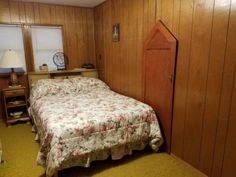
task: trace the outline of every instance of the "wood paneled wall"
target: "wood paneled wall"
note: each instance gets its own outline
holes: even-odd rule
[[[71,69],[80,67],[83,63],[87,62],[91,63],[96,64],[95,55],[94,25],[94,10],[90,8],[85,8],[65,6],[34,3],[27,3],[15,1],[7,0],[0,0],[0,23],[23,23],[27,24],[29,23],[36,24],[63,25],[64,51],[69,59],[69,68]],[[0,76],[0,89],[6,87],[8,82],[8,78],[4,76]],[[21,80],[25,86],[26,82],[24,76]],[[0,108],[1,106],[0,114],[1,116],[2,105],[0,101]],[[28,61],[33,60],[32,58],[27,58]]]
[[[236,114],[235,110],[236,102],[236,15],[236,0],[129,0],[107,0],[105,3],[95,8],[95,33],[97,65],[100,72],[100,77],[106,81],[114,90],[136,98],[142,100],[142,59],[143,41],[157,20],[161,19],[177,38],[179,41],[179,45],[177,61],[175,94],[173,124],[172,143],[172,153],[183,159],[209,176],[216,177],[232,177],[236,175],[234,167],[236,163]],[[112,24],[120,22],[121,35],[120,42],[112,42]]]
[[[36,24],[63,25],[64,39],[64,44],[65,52],[68,56],[69,60],[69,67],[72,68],[81,66],[82,63],[86,62],[90,62],[95,64],[95,52],[94,29],[94,13],[93,9],[89,8],[72,7],[68,6],[53,5],[34,3],[27,3],[14,1],[0,0],[0,23],[31,23]]]
[[[69,59],[69,69],[77,68],[81,66],[85,62],[96,64],[95,50],[94,29],[94,10],[90,8],[85,8],[65,6],[34,3],[26,3],[22,2],[5,0],[0,0],[0,23],[20,23],[27,24],[58,25],[62,25],[63,29],[64,47],[64,51]],[[0,76],[0,89],[7,87],[8,83],[8,77],[4,76]],[[21,76],[20,81],[23,85],[27,85],[27,82],[25,76]],[[0,117],[4,117],[3,110],[3,105],[1,100],[0,105]],[[30,64],[31,56],[25,60]]]

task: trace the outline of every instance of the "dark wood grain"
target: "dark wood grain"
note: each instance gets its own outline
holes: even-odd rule
[[[83,8],[67,6],[53,5],[37,3],[27,3],[19,1],[1,0],[0,3],[0,23],[22,23],[26,24],[25,27],[29,24],[46,25],[63,25],[64,48],[64,52],[69,56],[69,68],[79,68],[84,62],[89,62],[96,65],[95,56],[95,51],[94,28],[94,15],[93,9],[89,8]],[[28,71],[34,71],[33,56],[31,51],[30,40],[30,31],[28,27],[24,33],[25,41],[24,40],[25,45],[26,53],[25,51],[26,59],[26,63]],[[0,80],[1,84],[0,89],[7,87],[8,77],[4,77],[0,76]],[[1,108],[0,113],[0,117],[3,117],[2,110]],[[23,78],[22,84],[26,86],[26,83]],[[82,14],[83,14],[82,18],[77,18]],[[2,101],[0,101],[0,105],[2,105]]]
[[[234,98],[235,62],[235,48],[236,44],[235,35],[235,0],[207,0],[136,0],[132,1],[122,0],[109,0],[94,9],[83,8],[41,4],[2,0],[0,4],[0,23],[27,23],[31,22],[39,24],[44,22],[65,25],[64,32],[64,51],[69,54],[71,63],[70,68],[78,67],[85,62],[97,63],[100,77],[115,90],[138,99],[143,100],[142,89],[142,52],[144,40],[156,22],[160,19],[168,26],[179,41],[179,47],[177,61],[173,119],[172,138],[172,153],[190,163],[211,177],[232,176],[233,167],[231,162],[235,162],[235,152],[231,150],[235,143],[233,137],[236,126],[234,119],[236,113],[232,108],[235,104]],[[112,43],[111,33],[112,24],[120,21],[121,35],[120,43]],[[7,77],[0,76],[1,87],[7,86]],[[96,55],[94,54],[95,42],[93,38],[96,38]],[[20,76],[21,82],[25,82],[24,76]]]
[[[208,1],[204,0],[145,0],[129,1],[121,0],[117,3],[113,0],[107,0],[106,2],[95,8],[95,17],[99,14],[99,19],[95,18],[95,31],[100,27],[104,31],[98,33],[95,38],[97,44],[101,44],[96,54],[102,53],[102,59],[104,63],[100,62],[100,67],[105,69],[102,79],[111,85],[113,89],[125,94],[142,100],[143,96],[141,91],[143,86],[139,84],[142,79],[140,66],[140,62],[143,58],[134,53],[142,51],[142,46],[145,38],[157,21],[161,19],[176,37],[179,41],[176,74],[172,136],[172,153],[183,159],[209,176],[216,177],[221,176],[223,163],[224,165],[223,175],[228,176],[232,173],[233,167],[229,164],[235,160],[234,154],[229,158],[232,152],[233,140],[228,138],[235,132],[233,130],[236,126],[232,117],[236,117],[235,112],[230,112],[234,75],[233,76],[235,55],[232,51],[236,51],[232,46],[236,46],[235,34],[236,28],[234,24],[235,4],[235,0],[231,1],[212,0]],[[113,47],[111,40],[111,25],[117,21],[120,20],[121,28],[121,39],[120,43],[121,47]],[[113,3],[116,9],[120,9],[121,12],[111,11]],[[225,149],[226,147],[227,159],[223,162]],[[229,116],[232,123],[228,129]],[[143,36],[138,35],[139,31],[143,31]],[[136,20],[138,15],[139,16],[138,26]],[[228,143],[225,148],[226,140]]]
[[[185,126],[188,127],[185,131],[184,138],[184,159],[190,163],[194,166],[199,167],[199,158],[201,142],[201,138],[203,122],[203,116],[205,108],[205,101],[206,91],[207,77],[209,61],[209,47],[211,43],[212,16],[213,11],[209,11],[209,9],[212,9],[214,4],[213,0],[204,1],[198,0],[200,1],[194,1],[194,11],[193,20],[192,39],[190,51],[191,51],[190,56],[189,70],[190,70],[189,74],[187,90],[186,111],[186,117]],[[203,24],[204,28],[201,26]],[[200,17],[204,16],[204,18]]]
[[[191,42],[192,32],[192,26],[193,20],[192,22],[193,10],[193,0],[190,1],[188,0],[181,1],[181,6],[180,10],[181,12],[179,18],[181,19],[178,30],[179,30],[178,35],[179,44],[178,49],[177,65],[176,74],[175,94],[174,105],[174,111],[172,135],[172,153],[178,156],[183,158],[184,137],[185,131],[186,110],[187,88],[189,72],[189,62]]]
[[[222,86],[222,76],[223,78],[222,72],[224,65],[224,61],[226,50],[227,34],[229,11],[230,5],[230,1],[225,1],[223,8],[222,5],[222,1],[217,0],[219,1],[215,1],[215,8],[214,6],[215,11],[213,19],[212,30],[212,38],[210,50],[209,63],[209,70],[207,76],[207,87],[205,101],[205,108],[203,122],[202,140],[201,144],[200,163],[199,167],[205,174],[211,174],[211,167],[214,162],[214,150],[220,148],[224,146],[223,144],[216,144],[217,123],[219,118],[219,114],[220,98]],[[215,177],[219,176],[221,175],[214,174]]]
[[[228,32],[227,41],[225,60],[224,67],[223,83],[221,99],[221,103],[219,115],[219,120],[217,134],[216,145],[222,142],[222,146],[218,147],[219,154],[215,153],[215,156],[220,158],[214,159],[214,163],[219,160],[219,164],[215,163],[214,169],[222,165],[222,171],[216,170],[220,175],[215,175],[214,170],[212,176],[214,175],[216,176],[231,177],[235,176],[235,172],[236,154],[235,150],[236,146],[236,113],[235,109],[236,101],[236,48],[236,40],[235,42],[236,35],[235,31],[236,27],[236,0],[231,1]]]

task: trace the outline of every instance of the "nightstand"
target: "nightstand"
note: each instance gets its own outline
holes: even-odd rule
[[[6,122],[7,126],[8,126],[18,121],[30,121],[27,110],[27,105],[26,88],[24,87],[13,87],[11,88],[7,88],[2,90],[3,94],[4,103],[6,116]]]

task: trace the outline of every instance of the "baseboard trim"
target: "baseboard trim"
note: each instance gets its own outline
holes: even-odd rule
[[[180,161],[186,165],[190,167],[195,169],[197,171],[202,175],[205,177],[209,177],[208,176],[199,170],[194,167],[190,164],[185,161],[179,157],[173,154],[173,153],[169,154],[174,158]]]

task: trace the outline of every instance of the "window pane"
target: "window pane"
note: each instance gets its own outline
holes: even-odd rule
[[[62,31],[61,27],[41,26],[32,26],[31,30],[32,34],[32,39],[34,54],[34,58],[35,70],[39,70],[39,66],[43,64],[47,64],[49,70],[56,70],[56,66],[53,62],[53,55],[58,52],[63,52],[62,32]]]
[[[20,25],[0,25],[0,59],[2,59],[2,57],[7,50],[10,49],[14,50],[17,53],[23,64],[23,70],[26,71],[25,56],[24,50],[23,39],[22,30]],[[6,73],[10,72],[10,69],[8,69],[0,68],[0,73]],[[22,71],[22,69],[16,69],[16,71]]]
[[[48,65],[49,70],[57,70],[57,68],[55,64],[54,64],[52,59],[54,54],[57,52],[55,51],[41,51],[34,53],[34,57],[38,59],[34,61],[36,62],[34,63],[37,68],[34,69],[39,70],[39,66],[45,63]]]

